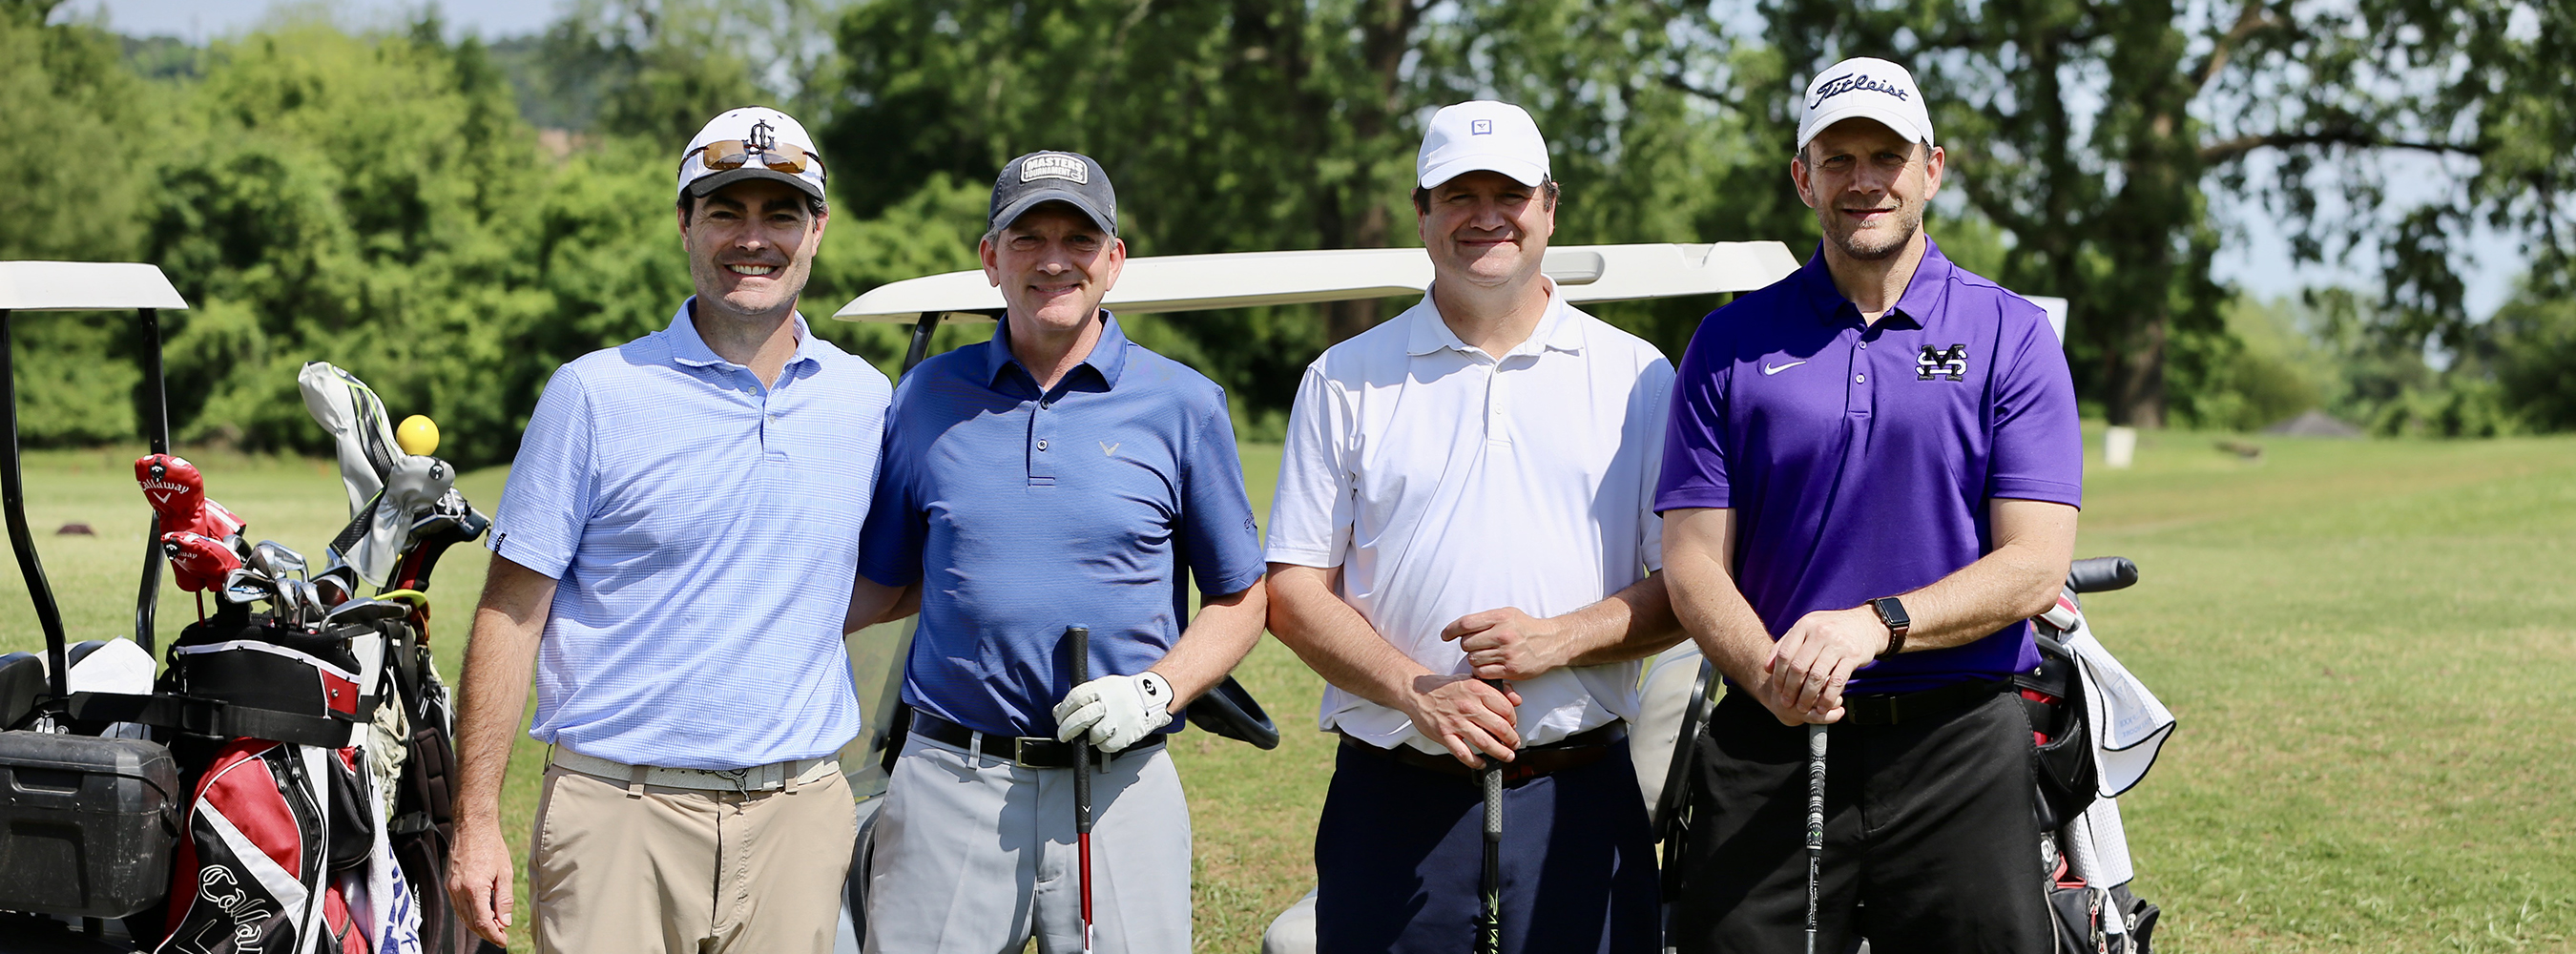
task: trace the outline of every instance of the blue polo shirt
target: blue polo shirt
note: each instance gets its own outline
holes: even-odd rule
[[[1733,508],[1737,522],[1736,582],[1775,639],[1809,611],[1847,608],[1925,586],[1977,560],[1992,548],[1987,503],[1997,497],[2081,505],[2081,447],[2076,406],[2064,353],[2040,307],[1954,265],[1928,241],[1926,255],[1894,308],[1872,327],[1835,288],[1820,248],[1798,272],[1710,313],[1697,329],[1678,372],[1656,509]],[[1847,688],[1854,693],[1901,693],[2005,675],[2039,663],[2024,621],[1962,646],[1902,654],[1861,667]]]
[[[1073,686],[1069,659],[1059,647],[1066,626],[1088,626],[1091,676],[1139,674],[1161,658],[1179,638],[1188,620],[1189,574],[1208,595],[1237,593],[1255,584],[1265,569],[1222,388],[1195,371],[1127,341],[1114,317],[1103,311],[1101,333],[1089,356],[1046,392],[1009,352],[1007,322],[998,322],[992,339],[928,359],[903,377],[886,424],[886,459],[863,537],[859,571],[884,586],[923,583],[920,622],[907,663],[903,699],[918,710],[980,731],[1029,736],[1054,735],[1053,705]]]
[[[868,510],[890,384],[873,366],[812,335],[799,316],[797,351],[772,386],[713,352],[697,333],[684,302],[667,329],[563,364],[543,390],[511,469],[488,544],[499,555],[559,581],[538,649],[533,737],[588,755],[632,764],[720,770],[832,755],[857,733],[859,710],[841,632],[860,529]]]

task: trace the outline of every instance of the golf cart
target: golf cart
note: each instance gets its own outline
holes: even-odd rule
[[[1127,315],[1383,298],[1412,298],[1424,294],[1433,279],[1432,265],[1422,248],[1389,248],[1131,257],[1102,307]],[[1563,246],[1549,249],[1541,266],[1570,304],[1744,292],[1763,287],[1799,267],[1785,245],[1777,242]],[[854,951],[864,931],[864,896],[872,822],[885,786],[886,749],[900,720],[877,716],[897,711],[911,622],[870,627],[849,640],[854,672],[863,680],[883,672],[882,689],[864,701],[870,728],[842,757],[861,805],[862,832],[845,899],[848,919],[839,950]],[[941,324],[991,324],[1005,307],[1000,291],[977,269],[896,281],[860,295],[833,314],[839,320],[910,324],[910,339],[901,367],[907,372],[928,356],[932,335]],[[1268,748],[1276,744],[1277,730],[1248,693],[1231,679],[1187,709],[1194,725]]]
[[[449,952],[468,946],[433,897],[444,860],[450,729],[446,694],[426,651],[427,577],[447,546],[479,537],[485,522],[452,489],[453,468],[431,457],[435,437],[399,442],[363,384],[338,397],[353,417],[362,397],[370,422],[375,462],[342,460],[370,483],[366,512],[333,545],[329,566],[309,573],[303,557],[272,541],[244,541],[245,522],[211,499],[196,466],[170,454],[158,310],[188,307],[156,266],[130,263],[0,262],[0,425],[9,441],[0,479],[9,535],[46,641],[46,654],[0,654],[0,952],[131,952],[164,939],[181,949],[317,948],[323,936],[364,940],[366,948]],[[150,451],[134,468],[150,511],[132,637],[71,645],[27,522],[18,442],[10,317],[15,310],[125,310],[140,312],[144,424]],[[182,588],[200,593],[199,618],[157,655],[155,619],[165,558]],[[370,567],[341,560],[362,537],[383,543]],[[360,580],[377,585],[374,597],[357,593]]]

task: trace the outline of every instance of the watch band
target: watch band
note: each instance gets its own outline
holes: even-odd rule
[[[1889,643],[1875,658],[1886,658],[1902,651],[1910,626],[1910,617],[1897,597],[1885,597],[1872,600],[1869,604],[1890,631]]]

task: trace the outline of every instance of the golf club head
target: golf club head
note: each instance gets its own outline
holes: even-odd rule
[[[255,569],[245,567],[232,570],[226,575],[219,597],[223,602],[244,604],[265,600],[275,601],[277,591],[274,581]]]
[[[308,624],[321,622],[329,608],[312,582],[304,579],[286,580],[286,587],[293,591],[298,605],[297,621]]]
[[[272,540],[263,540],[254,546],[254,551],[264,553],[272,578],[283,580],[289,577],[302,578],[306,575],[307,561],[302,555]]]
[[[335,561],[335,565],[319,574],[312,576],[311,581],[326,604],[335,608],[357,598],[357,575],[354,567]]]
[[[322,622],[327,626],[366,625],[381,621],[405,618],[412,610],[407,603],[367,598],[349,600],[331,609]]]

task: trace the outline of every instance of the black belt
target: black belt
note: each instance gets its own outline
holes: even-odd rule
[[[1847,696],[1844,701],[1846,723],[1861,725],[1892,725],[1921,720],[1979,703],[2000,693],[2010,685],[2010,678],[1955,684],[1910,693]]]
[[[1005,759],[1021,767],[1047,769],[1070,769],[1076,764],[1076,746],[1050,737],[1020,737],[981,732],[916,710],[911,713],[909,732],[923,738]],[[1103,753],[1110,758],[1152,751],[1165,745],[1166,735],[1157,734],[1114,754]]]
[[[1588,765],[1605,758],[1611,746],[1627,737],[1624,721],[1614,721],[1552,743],[1519,750],[1512,762],[1503,764],[1505,782],[1510,783]],[[1475,778],[1479,772],[1446,753],[1433,755],[1402,744],[1390,749],[1364,743],[1345,735],[1343,745],[1360,752],[1386,758],[1407,766],[1464,778]]]

